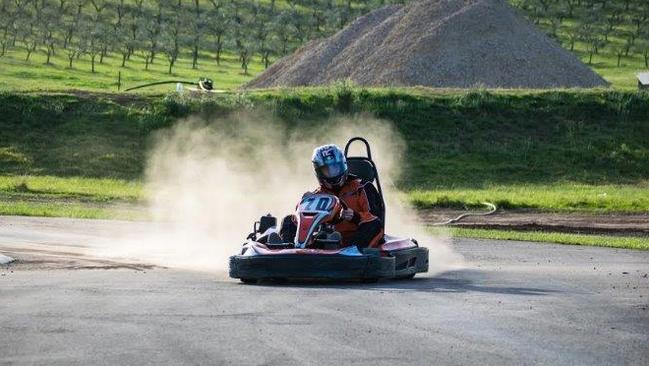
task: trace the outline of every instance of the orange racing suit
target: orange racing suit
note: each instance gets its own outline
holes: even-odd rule
[[[335,195],[345,204],[347,208],[351,209],[355,212],[352,220],[348,221],[344,220],[335,225],[336,230],[340,232],[343,238],[343,243],[371,247],[377,247],[383,236],[383,229],[379,219],[370,212],[370,205],[362,181],[354,176],[349,176],[346,182],[338,191],[330,190],[323,186],[315,190],[314,193],[325,193]]]
[[[370,206],[363,184],[360,179],[350,175],[343,186],[338,190],[330,190],[323,186],[316,189],[313,193],[325,193],[335,195],[350,209],[354,211],[353,218],[349,221],[343,220],[335,225],[336,230],[341,233],[344,245],[355,245],[361,247],[378,247],[382,240],[384,232],[381,220],[370,212]],[[290,215],[285,218],[282,224],[280,234],[285,242],[289,242],[293,241],[295,235],[296,223],[294,215]]]

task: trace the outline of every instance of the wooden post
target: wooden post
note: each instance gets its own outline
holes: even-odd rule
[[[117,88],[119,92],[121,88],[121,71],[118,72],[118,75]]]

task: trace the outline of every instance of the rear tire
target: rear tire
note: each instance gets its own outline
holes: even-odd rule
[[[360,281],[365,284],[370,284],[377,283],[379,280],[379,278],[365,278]]]
[[[257,284],[258,282],[258,280],[257,279],[247,278],[242,278],[239,280],[245,284]]]

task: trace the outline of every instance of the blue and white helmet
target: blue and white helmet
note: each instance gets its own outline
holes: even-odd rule
[[[312,160],[316,176],[321,185],[329,189],[333,189],[342,187],[346,181],[348,172],[347,160],[343,152],[337,145],[329,144],[314,149]]]

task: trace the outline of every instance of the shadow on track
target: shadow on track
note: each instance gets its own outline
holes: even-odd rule
[[[387,280],[369,284],[356,281],[271,281],[262,282],[256,286],[281,287],[308,288],[325,288],[351,290],[388,291],[395,292],[409,292],[413,291],[422,292],[457,293],[476,292],[515,295],[538,296],[556,292],[556,290],[527,287],[520,287],[498,286],[480,283],[479,278],[485,278],[483,272],[472,270],[460,270],[456,271],[445,272],[433,277],[419,277],[409,280]]]

